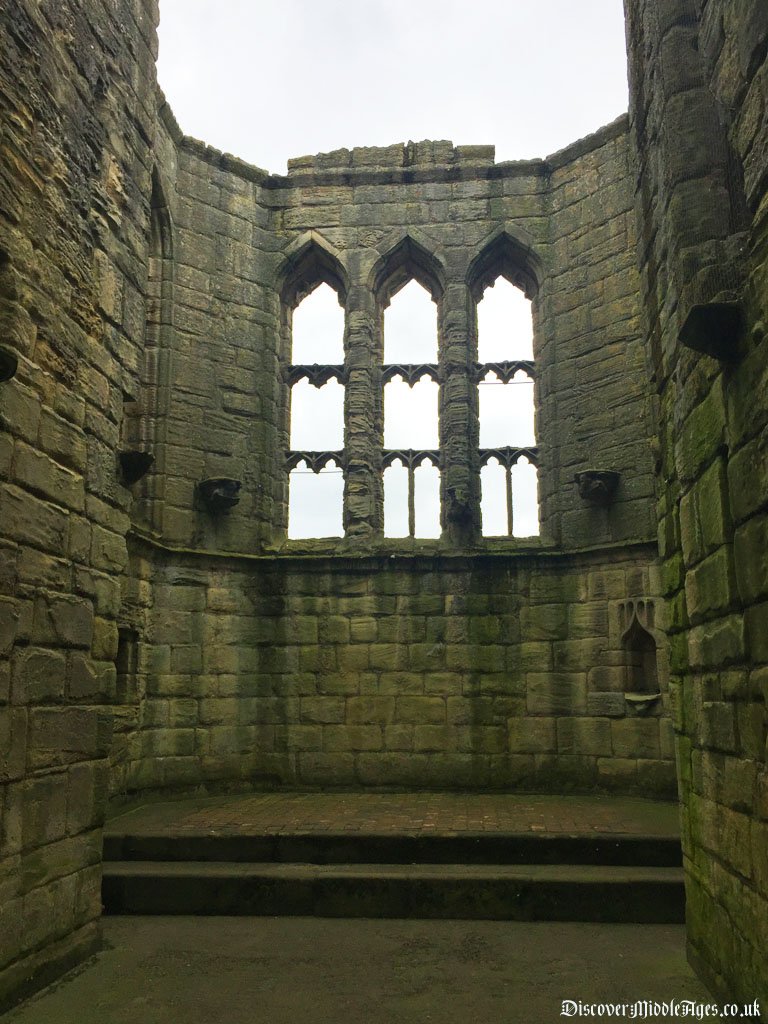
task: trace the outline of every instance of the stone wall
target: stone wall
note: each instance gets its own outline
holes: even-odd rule
[[[121,577],[126,564],[129,493],[118,482],[116,461],[123,397],[134,394],[143,336],[150,155],[156,104],[154,78],[156,7],[155,0],[79,3],[5,1],[0,10],[0,332],[4,370],[18,363],[16,376],[0,384],[0,989],[0,1003],[35,975],[73,961],[93,946],[100,912],[101,825],[106,803]]]
[[[657,638],[649,594],[654,592],[648,545],[605,563],[605,554],[565,557],[556,555],[277,557],[237,563],[225,558],[164,556],[156,560],[152,577],[153,608],[131,691],[145,693],[138,732],[118,738],[126,753],[119,784],[128,790],[230,785],[373,786],[574,791],[595,788],[675,796],[671,724],[662,703],[632,704],[623,636],[636,604]]]
[[[660,399],[660,470],[659,537],[670,624],[671,680],[682,795],[690,955],[708,982],[725,995],[768,1004],[765,950],[768,946],[768,773],[766,769],[768,622],[766,427],[768,423],[765,312],[768,297],[766,227],[767,80],[768,8],[759,0],[740,3],[628,0],[627,9],[632,106],[631,117],[639,171],[637,203],[649,361]]]
[[[292,161],[286,177],[271,177],[183,137],[167,111],[162,143],[157,148],[156,209],[168,209],[158,294],[171,294],[159,339],[162,351],[143,387],[157,394],[145,436],[158,461],[134,507],[133,582],[127,590],[122,619],[126,666],[113,763],[112,792],[279,781],[302,785],[404,785],[587,788],[596,785],[670,796],[674,789],[668,725],[662,717],[664,697],[642,721],[625,697],[633,657],[624,640],[635,604],[659,610],[650,628],[662,648],[658,582],[652,572],[653,412],[646,398],[625,118],[549,160],[495,165],[492,147],[455,147],[447,142],[339,152]],[[484,540],[478,536],[477,392],[468,370],[475,363],[477,288],[500,272],[521,275],[533,294],[542,539]],[[444,531],[440,542],[386,541],[381,532],[381,442],[376,435],[376,395],[381,393],[381,315],[391,274],[417,277],[434,290],[439,310]],[[286,541],[289,305],[319,279],[337,286],[347,309],[347,535],[342,541]],[[601,467],[622,474],[615,503],[592,506],[579,495],[575,473]],[[242,482],[239,504],[225,514],[211,515],[196,491],[204,477],[232,477]],[[472,530],[454,530],[453,501],[465,493]],[[656,681],[665,690],[664,658]]]
[[[767,793],[765,762],[767,629],[764,340],[766,19],[758,0],[627,0],[633,113],[547,160],[495,164],[492,147],[426,142],[302,157],[276,177],[182,136],[154,83],[156,0],[7,1],[0,14],[0,368],[19,368],[0,390],[0,998],[92,947],[99,913],[100,827],[108,798],[151,791],[281,784],[586,789],[671,795],[674,789],[667,687],[667,627],[683,806],[692,955],[712,983],[745,999],[765,1000]],[[533,297],[541,539],[480,538],[475,303],[497,272],[512,277]],[[381,344],[383,307],[409,274],[427,284],[439,307],[443,534],[439,541],[391,541],[381,537]],[[289,342],[292,305],[320,279],[335,286],[344,300],[347,402],[345,539],[301,543],[286,540]],[[573,476],[591,468],[617,471],[621,481],[612,505],[593,505],[581,498]],[[213,516],[197,494],[199,480],[222,475],[242,481],[239,505]],[[129,488],[116,458],[126,448],[152,452],[153,470]],[[663,573],[655,570],[656,497]],[[742,303],[747,330],[737,340],[735,303]]]
[[[474,356],[476,283],[492,268],[532,271],[536,328],[538,435],[543,534],[548,542],[573,547],[652,537],[653,457],[649,446],[654,426],[645,383],[634,258],[634,222],[625,119],[546,161],[493,164],[493,147],[454,147],[446,142],[338,152],[290,162],[288,177],[274,177],[182,137],[169,118],[170,137],[157,161],[172,226],[173,325],[165,342],[171,369],[151,384],[165,391],[165,434],[156,440],[159,465],[152,486],[164,495],[162,519],[150,523],[167,543],[248,552],[277,548],[285,542],[287,486],[286,464],[288,392],[283,372],[289,361],[282,293],[298,275],[306,286],[322,278],[331,263],[343,284],[347,321],[348,423],[355,422],[354,401],[372,406],[381,389],[381,315],[386,299],[376,293],[375,278],[394,269],[437,281],[441,350],[445,529],[450,534],[451,492],[467,492],[476,529],[479,477],[476,394],[466,375]],[[351,481],[358,461],[374,464],[368,476],[354,481],[369,500],[358,513],[348,501],[347,537],[368,545],[380,535],[380,461],[374,425],[347,437]],[[573,474],[596,465],[622,472],[622,483],[611,513],[586,505],[578,496]],[[198,480],[223,475],[242,481],[240,504],[228,515],[212,522],[194,495]]]

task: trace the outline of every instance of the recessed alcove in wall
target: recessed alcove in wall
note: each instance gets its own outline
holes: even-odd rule
[[[625,667],[625,691],[629,694],[646,696],[659,695],[659,679],[657,659],[657,644],[652,632],[655,622],[655,610],[652,601],[640,600],[636,602],[627,602],[619,608],[619,619],[622,632],[621,638]]]
[[[118,703],[125,703],[137,697],[138,647],[139,638],[136,630],[127,626],[118,628],[118,643],[116,659],[116,699]]]

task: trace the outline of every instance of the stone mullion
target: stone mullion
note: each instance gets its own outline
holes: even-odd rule
[[[469,290],[463,282],[447,286],[440,304],[439,319],[440,351],[440,447],[442,456],[441,495],[443,532],[453,543],[473,544],[480,531],[479,455],[478,451],[479,431],[477,388],[473,373],[476,347],[473,305]]]
[[[344,521],[346,537],[365,540],[383,532],[383,485],[381,465],[383,438],[382,394],[380,355],[380,320],[373,295],[369,289],[358,286],[350,289],[347,304],[345,349],[345,365],[347,377],[345,392],[345,444],[346,466],[344,500]]]
[[[508,463],[505,467],[505,488],[507,512],[507,532],[509,537],[513,537],[514,531],[513,487],[512,482],[512,466]]]

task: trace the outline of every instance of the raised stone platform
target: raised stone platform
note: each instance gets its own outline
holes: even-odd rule
[[[437,793],[270,793],[151,804],[128,811],[111,820],[105,831],[104,903],[108,912],[175,914],[285,914],[336,917],[409,917],[542,920],[677,922],[683,919],[683,892],[676,805],[636,799]]]

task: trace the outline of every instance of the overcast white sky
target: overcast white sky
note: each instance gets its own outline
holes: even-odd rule
[[[627,98],[622,0],[262,0],[161,0],[159,79],[183,132],[275,173],[284,173],[287,158],[338,148],[446,138],[457,144],[495,144],[497,161],[544,156],[599,128],[626,110]]]

